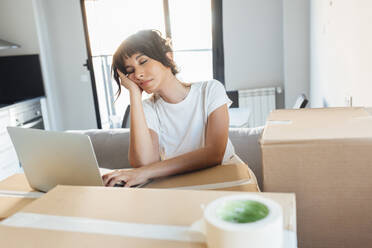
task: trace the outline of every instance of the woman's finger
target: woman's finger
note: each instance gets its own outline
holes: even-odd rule
[[[133,185],[132,180],[129,180],[129,181],[125,183],[124,187],[128,188],[132,186]]]
[[[102,176],[103,184],[106,185],[106,184],[111,178],[113,176],[113,172],[109,172],[111,173],[108,173]]]
[[[120,72],[119,74],[120,78],[120,84],[126,88],[130,87],[128,86],[131,85],[132,83],[134,84],[134,82],[131,81],[127,76]]]
[[[108,173],[104,175],[103,174],[102,180],[103,178],[103,184],[106,185],[107,185],[108,182],[114,177],[118,175],[120,175],[120,171],[119,170],[115,170],[115,171]]]
[[[111,187],[115,185],[118,179],[115,177],[112,178],[107,182],[105,186],[107,187]]]
[[[116,176],[113,177],[107,182],[105,186],[110,187],[114,186],[119,180],[120,179]]]
[[[120,77],[125,77],[125,76],[118,68],[117,71]]]
[[[123,73],[119,70],[117,70],[120,78],[121,80],[125,80],[128,79],[128,75]]]
[[[112,187],[116,184],[119,183],[119,184],[123,182],[121,181],[124,181],[126,185],[126,182],[130,179],[125,175],[120,175],[118,176],[113,177],[110,181],[109,180],[106,186],[111,187]]]

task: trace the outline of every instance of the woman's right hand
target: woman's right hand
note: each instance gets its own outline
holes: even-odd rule
[[[123,86],[131,92],[134,91],[139,91],[137,92],[142,93],[143,90],[134,82],[131,80],[119,70],[117,70],[118,73],[120,78],[120,82],[122,86]]]

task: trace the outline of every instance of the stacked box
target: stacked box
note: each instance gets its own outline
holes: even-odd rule
[[[268,119],[261,141],[263,164],[263,191],[268,192],[295,192],[297,201],[298,221],[298,238],[300,247],[370,247],[372,243],[372,183],[372,117],[369,110],[362,108],[326,108],[322,109],[281,110],[272,112]]]

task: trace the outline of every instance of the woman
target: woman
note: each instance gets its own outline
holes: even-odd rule
[[[120,85],[124,86],[130,93],[130,103],[131,107],[130,116],[130,138],[129,161],[134,170],[117,170],[102,177],[106,186],[112,186],[124,182],[126,187],[140,184],[152,179],[205,168],[228,162],[234,157],[234,149],[228,137],[229,118],[228,108],[231,103],[222,84],[216,80],[194,83],[193,84],[182,82],[176,78],[177,70],[169,41],[161,37],[160,32],[152,30],[143,30],[127,38],[119,47],[113,56],[112,69],[113,76],[119,87],[118,96],[121,92]],[[142,91],[153,94],[151,98],[142,101]]]

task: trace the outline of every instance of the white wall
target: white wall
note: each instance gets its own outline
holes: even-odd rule
[[[83,65],[87,57],[80,5],[80,1],[76,0],[0,0],[0,38],[21,45],[20,49],[12,49],[0,50],[0,56],[32,54],[40,54],[45,90],[46,90],[48,111],[51,128],[55,130],[78,129],[97,128],[91,85],[90,79],[82,83],[81,76],[87,76],[88,72]]]
[[[311,95],[311,107],[325,107],[346,106],[346,96],[352,96],[354,106],[372,106],[372,72],[371,68],[372,48],[372,34],[371,30],[372,16],[372,1],[366,0],[357,0],[353,1],[341,0],[311,0],[311,81],[310,85]]]
[[[59,125],[55,129],[67,130],[70,129],[83,129],[96,128],[97,126],[91,84],[88,71],[83,65],[87,56],[82,19],[82,15],[80,7],[80,1],[74,0],[34,0],[35,11],[37,14],[36,20],[41,44],[41,55],[47,63],[44,64],[48,78],[48,83],[53,93],[53,103],[58,106]]]
[[[284,74],[285,104],[286,108],[291,108],[294,104],[298,96],[304,93],[309,99],[310,68],[310,20],[310,4],[309,0],[283,0],[283,34]]]
[[[282,21],[282,0],[223,0],[223,24],[224,46],[225,70],[225,75],[226,89],[231,90],[272,86],[283,86],[284,77],[283,70],[283,44]]]
[[[33,54],[39,54],[39,48],[37,35],[35,23],[35,19],[32,6],[32,1],[28,0],[0,0],[0,39],[6,40],[17,44],[21,46],[20,48],[16,49],[4,49],[0,50],[0,56],[20,55]]]

